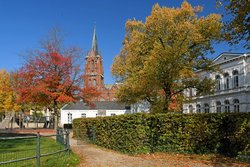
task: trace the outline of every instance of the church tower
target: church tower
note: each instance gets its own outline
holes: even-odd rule
[[[117,84],[104,84],[104,78],[103,61],[102,56],[99,51],[98,48],[97,37],[96,33],[96,29],[94,27],[94,32],[92,41],[92,45],[91,49],[88,53],[85,59],[86,59],[85,70],[84,69],[85,74],[84,79],[85,87],[94,87],[100,94],[100,96],[94,98],[93,101],[115,101],[115,94],[117,90]]]
[[[104,75],[103,64],[103,60],[101,55],[98,49],[96,31],[95,27],[94,29],[93,37],[92,41],[92,45],[91,49],[87,55],[85,59],[86,59],[85,69],[84,73],[85,72],[84,82],[86,87],[94,87],[99,91],[103,90],[104,86]]]

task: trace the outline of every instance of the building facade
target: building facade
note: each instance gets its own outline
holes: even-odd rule
[[[214,79],[216,83],[216,87],[214,93],[209,95],[199,96],[195,96],[196,92],[194,88],[185,92],[185,95],[192,97],[192,102],[187,104],[183,104],[183,113],[210,113],[233,112],[250,112],[250,53],[243,54],[241,53],[221,53],[218,57],[214,59],[214,66],[218,66],[220,70],[216,73],[210,73],[198,71],[197,73],[201,78],[205,78],[205,77]]]
[[[90,50],[85,59],[86,61],[85,68],[84,70],[85,74],[84,79],[85,87],[92,87],[96,88],[100,95],[99,97],[94,97],[96,98],[92,100],[95,101],[115,101],[115,93],[117,89],[117,84],[104,84],[104,78],[103,61],[102,56],[99,50],[98,51],[98,47],[96,31],[94,28],[94,32],[93,37],[91,50]]]
[[[120,103],[113,101],[95,101],[97,102],[93,102],[93,106],[91,106],[83,102],[71,103],[64,106],[61,110],[61,123],[62,127],[64,124],[72,124],[73,119],[78,118],[91,118],[109,116],[121,115],[124,114],[131,113],[130,106],[128,106],[122,103]]]

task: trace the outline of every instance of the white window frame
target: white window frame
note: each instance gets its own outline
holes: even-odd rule
[[[239,100],[238,99],[234,99],[234,112],[240,112],[239,109],[240,111],[240,107]]]
[[[224,104],[225,102],[225,112],[228,113],[230,112],[230,104],[229,100],[225,100]]]
[[[217,113],[221,113],[221,108],[222,110],[221,106],[221,103],[222,102],[218,101],[216,103],[216,111]]]
[[[69,112],[67,115],[68,117],[67,116],[68,120],[68,124],[71,124],[73,119],[72,118],[72,113]]]
[[[204,105],[204,111],[205,113],[209,113],[210,112],[209,105],[210,104],[206,103]]]
[[[81,113],[81,118],[86,118],[86,113]]]

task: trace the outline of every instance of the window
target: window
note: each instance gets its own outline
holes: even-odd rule
[[[189,105],[189,113],[193,113],[193,106],[191,105]]]
[[[68,124],[71,124],[72,122],[72,113],[68,113]]]
[[[125,106],[126,111],[127,110],[131,110],[131,106]]]
[[[90,86],[92,86],[92,83],[90,78],[88,84]]]
[[[239,112],[239,100],[238,99],[234,99],[233,103],[234,101],[234,112]]]
[[[221,103],[222,102],[218,101],[216,103],[216,111],[217,113],[221,113]]]
[[[225,112],[230,112],[230,104],[229,100],[225,100],[224,104],[225,102]]]
[[[204,106],[204,111],[205,113],[209,113],[209,104],[205,103]]]
[[[94,79],[93,82],[93,86],[96,86],[96,79]]]
[[[224,75],[224,89],[229,89],[229,75],[230,74],[226,73]]]
[[[94,70],[94,60],[92,60],[91,63],[91,69]]]
[[[189,97],[192,97],[193,96],[193,92],[191,87],[189,90]]]
[[[238,72],[239,71],[235,70],[233,72],[233,86],[234,88],[238,88],[239,86],[239,79]]]
[[[221,80],[221,79],[219,75],[218,75],[215,77],[216,81],[216,89],[217,91],[221,90],[221,86],[220,88],[221,82],[220,84]]]
[[[197,104],[196,107],[196,111],[197,113],[201,113],[201,108],[200,104]]]
[[[86,113],[82,113],[81,116],[82,118],[86,118]]]
[[[111,116],[115,116],[117,114],[111,113]]]

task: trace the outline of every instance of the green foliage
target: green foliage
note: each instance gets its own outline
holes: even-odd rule
[[[108,148],[132,154],[133,153],[145,153],[150,152],[150,146],[148,138],[149,126],[143,117],[141,117],[145,115],[137,114],[139,115],[128,115],[108,117],[100,117],[96,119],[91,118],[79,119],[75,119],[73,125],[73,130],[80,130],[82,135],[81,138],[86,139],[98,145]]]
[[[250,139],[249,135],[250,129],[250,113],[225,113],[221,114],[193,114],[189,115],[179,114],[142,114],[124,115],[112,117],[84,118],[75,119],[73,122],[74,135],[78,130],[82,134],[81,138],[101,146],[126,153],[133,154],[141,153],[162,152],[191,153],[201,154],[208,153],[217,153],[233,157],[249,157],[249,147]]]
[[[249,45],[250,35],[250,21],[249,23],[250,17],[250,5],[249,0],[217,0],[218,6],[224,6],[226,10],[225,19],[229,18],[225,23],[225,34],[226,40],[228,40],[231,45],[236,44],[243,44],[243,48],[250,49],[250,43]]]

